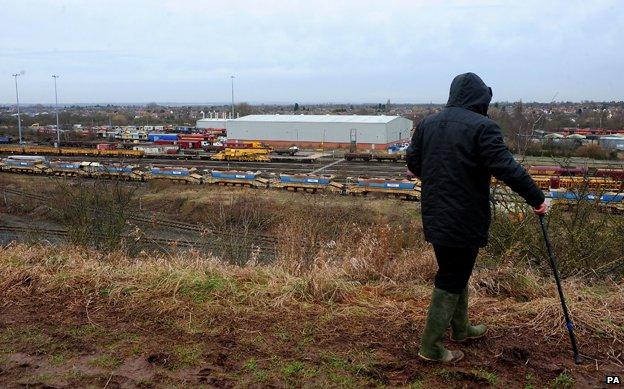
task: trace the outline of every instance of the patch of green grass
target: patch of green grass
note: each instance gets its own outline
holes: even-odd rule
[[[308,367],[301,361],[293,361],[282,365],[280,370],[282,374],[287,381],[292,381],[296,379],[305,378],[310,378],[318,374],[318,370],[316,368]]]
[[[217,274],[207,274],[202,276],[198,276],[191,280],[183,283],[177,292],[182,296],[189,298],[194,302],[200,304],[209,301],[214,293],[224,289],[233,282],[229,279]]]
[[[257,362],[255,358],[250,358],[243,366],[243,368],[248,371],[256,371],[258,367]]]
[[[327,375],[329,380],[333,383],[340,387],[356,387],[357,385],[356,381],[351,376],[330,371]]]
[[[525,377],[526,382],[525,383],[523,388],[526,389],[536,389],[534,382],[534,377],[531,373],[527,373]]]
[[[90,365],[106,369],[113,369],[121,365],[122,360],[115,356],[107,354],[103,354],[92,359],[89,362]]]
[[[561,372],[552,382],[553,387],[558,388],[569,388],[574,386],[575,381],[573,377],[571,376],[566,372]]]
[[[268,379],[268,372],[265,370],[260,368],[256,359],[252,358],[248,360],[243,366],[243,370],[252,373],[255,381],[262,383],[266,382]]]
[[[52,364],[54,366],[59,366],[64,364],[66,360],[66,356],[62,354],[55,354],[50,357],[50,364]]]
[[[285,376],[290,377],[296,375],[300,373],[305,369],[305,365],[302,362],[298,361],[294,361],[287,364],[283,367],[281,371]]]
[[[185,367],[194,366],[199,364],[201,360],[202,352],[201,345],[197,344],[188,344],[186,345],[179,345],[174,348],[174,353],[177,362],[175,367]]]
[[[78,381],[84,378],[86,374],[78,370],[72,369],[62,374],[62,378],[70,383],[74,381]]]
[[[424,388],[424,384],[422,380],[418,379],[413,381],[412,381],[409,386],[410,389],[422,389]]]
[[[66,332],[70,335],[74,337],[82,338],[87,337],[93,335],[97,333],[97,328],[94,326],[90,324],[87,324],[71,328]]]
[[[3,351],[10,352],[23,351],[27,349],[34,349],[34,352],[52,354],[58,352],[56,351],[66,349],[66,344],[60,340],[56,341],[48,335],[43,332],[35,326],[23,326],[25,327],[13,328],[8,328],[4,331],[0,333],[0,342],[3,346]]]
[[[495,385],[498,379],[496,373],[485,370],[480,368],[481,369],[471,370],[471,374],[472,374],[478,379],[488,384],[489,385]]]
[[[332,354],[328,354],[328,355],[324,357],[328,365],[335,369],[339,369],[343,370],[348,371],[350,370],[352,366],[345,360],[337,356]]]
[[[99,291],[99,296],[102,297],[109,297],[111,293],[111,289],[109,288],[101,288]]]
[[[264,383],[268,381],[268,373],[264,370],[258,370],[253,372],[255,380],[259,382]]]

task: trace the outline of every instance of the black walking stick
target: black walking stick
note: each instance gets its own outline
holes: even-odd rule
[[[572,346],[574,361],[577,365],[581,363],[581,358],[580,358],[573,329],[573,323],[570,319],[563,292],[560,280],[556,259],[553,253],[544,220],[544,215],[538,215],[546,246],[549,257],[552,270],[554,274],[561,303],[567,328]]]

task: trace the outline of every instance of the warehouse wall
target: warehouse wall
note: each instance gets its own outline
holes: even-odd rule
[[[291,142],[329,142],[346,143],[350,142],[350,135],[351,129],[357,130],[357,143],[384,144],[394,142],[399,139],[399,134],[404,137],[409,137],[409,132],[411,128],[411,121],[403,118],[397,118],[388,123],[345,123],[323,122],[314,123],[306,122],[281,122],[259,121],[247,121],[235,120],[227,122],[228,138],[244,140],[267,140]]]
[[[219,119],[205,118],[207,119],[203,119],[197,120],[196,125],[197,128],[219,128],[221,129],[226,128],[226,119]]]
[[[413,127],[413,121],[405,118],[399,117],[387,123],[386,128],[386,133],[387,143],[393,143],[403,139],[403,140],[411,138],[411,131]]]

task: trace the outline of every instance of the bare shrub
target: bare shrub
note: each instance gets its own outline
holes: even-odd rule
[[[592,143],[593,144],[586,144],[581,146],[577,148],[574,154],[577,156],[582,157],[594,159],[611,159],[611,153],[607,150],[601,147],[600,145]]]
[[[624,220],[621,216],[602,212],[598,204],[587,200],[579,200],[570,207],[558,206],[552,207],[547,218],[549,233],[562,275],[566,276],[575,275],[579,276],[602,277],[609,275],[620,278],[624,273]],[[494,210],[490,235],[490,243],[485,249],[486,260],[494,265],[509,261],[522,267],[533,266],[544,271],[550,271],[541,230],[537,219],[527,207],[522,212],[514,217],[500,210]]]
[[[70,182],[60,181],[58,187],[58,195],[53,202],[57,219],[67,229],[71,243],[109,250],[122,247],[124,234],[127,224],[127,218],[131,210],[135,188],[119,181],[101,181],[80,181]]]

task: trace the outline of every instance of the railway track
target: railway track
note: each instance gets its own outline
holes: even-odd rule
[[[264,234],[248,233],[238,233],[231,231],[225,231],[211,228],[201,224],[189,223],[157,216],[149,217],[135,213],[131,213],[126,217],[132,221],[149,225],[163,226],[189,232],[194,232],[206,237],[210,237],[222,239],[239,239],[243,241],[249,240],[268,251],[274,251],[278,241],[276,237]],[[45,203],[49,201],[49,197],[9,188],[3,188],[4,193],[32,199]]]
[[[161,247],[180,247],[206,249],[206,250],[215,251],[226,249],[232,245],[223,245],[218,242],[187,240],[189,239],[172,239],[157,237],[143,236],[137,240],[136,236],[125,234],[121,238],[133,241],[138,241],[145,243],[157,245]],[[60,229],[40,228],[36,228],[20,226],[0,225],[0,232],[18,234],[42,234],[69,239],[70,235],[67,230]],[[277,253],[276,247],[271,247],[251,244],[251,250],[258,250],[259,253],[268,254],[275,256]]]
[[[341,178],[362,176],[391,178],[402,177],[406,174],[406,166],[404,162],[369,162],[343,161],[327,167],[326,166],[339,160],[327,159],[309,163],[301,162],[252,162],[230,161],[192,160],[164,159],[136,158],[101,158],[89,156],[53,156],[49,159],[67,161],[96,161],[102,163],[116,163],[136,165],[142,167],[150,166],[161,167],[167,166],[184,167],[193,167],[199,169],[210,169],[256,171],[262,171],[268,176],[284,173],[289,174],[301,174],[316,171],[320,174],[332,174]]]

